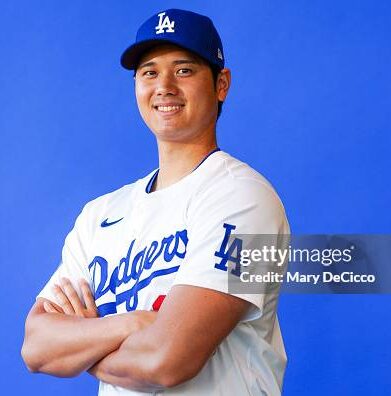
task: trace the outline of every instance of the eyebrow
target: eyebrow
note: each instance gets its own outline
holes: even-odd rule
[[[190,64],[195,64],[199,65],[202,63],[194,59],[180,59],[172,62],[173,65]],[[156,66],[156,62],[150,61],[152,62],[147,62],[140,65],[138,68],[139,69],[147,67]]]

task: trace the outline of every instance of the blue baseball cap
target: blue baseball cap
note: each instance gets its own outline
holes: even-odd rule
[[[140,58],[145,52],[160,44],[169,43],[174,44],[193,52],[220,69],[224,68],[224,54],[221,39],[211,19],[207,17],[194,12],[178,9],[168,9],[168,10],[157,13],[143,23],[137,32],[135,43],[126,49],[121,57],[121,65],[125,68],[131,70],[136,69]]]

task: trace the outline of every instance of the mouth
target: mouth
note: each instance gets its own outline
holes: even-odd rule
[[[162,114],[174,114],[180,111],[184,106],[185,105],[171,104],[167,104],[163,105],[157,105],[152,107],[157,111]]]

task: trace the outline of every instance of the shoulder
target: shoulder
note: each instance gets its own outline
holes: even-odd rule
[[[247,164],[235,158],[224,152],[219,152],[202,170],[199,179],[199,185],[191,199],[188,213],[191,218],[196,219],[207,218],[211,221],[221,219],[240,220],[245,230],[260,229],[265,231],[269,230],[273,232],[277,229],[287,233],[289,229],[284,207],[277,193],[270,182],[261,174]]]
[[[106,216],[110,215],[110,217],[122,217],[125,210],[127,210],[134,200],[136,196],[146,183],[155,171],[153,171],[143,178],[139,179],[132,183],[123,186],[115,190],[95,198],[86,203],[82,211],[81,216],[87,218],[103,218]]]
[[[225,152],[221,151],[202,169],[199,184],[195,194],[197,198],[201,197],[208,198],[218,197],[228,203],[234,199],[246,202],[272,203],[283,208],[282,203],[276,191],[270,182],[260,173],[246,163],[232,156]]]

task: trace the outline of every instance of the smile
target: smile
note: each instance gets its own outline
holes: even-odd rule
[[[165,113],[175,112],[180,110],[183,106],[181,105],[169,105],[167,106],[156,106],[154,107],[157,111]]]

